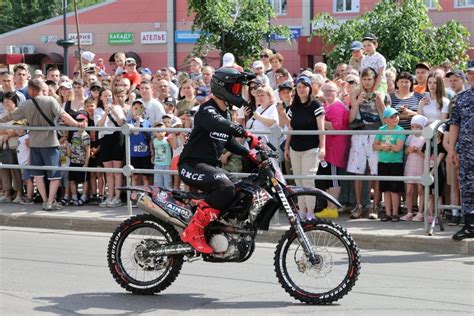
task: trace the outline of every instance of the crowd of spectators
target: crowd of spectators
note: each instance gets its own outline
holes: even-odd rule
[[[312,69],[303,69],[292,75],[285,67],[283,54],[267,49],[262,50],[249,69],[257,75],[242,91],[250,106],[232,109],[232,119],[250,130],[397,130],[416,130],[450,117],[456,96],[474,83],[474,69],[471,65],[466,74],[450,65],[432,66],[422,60],[416,64],[414,73],[387,68],[387,61],[377,50],[378,42],[376,36],[368,34],[348,47],[348,61],[330,70],[324,62],[317,62]],[[39,95],[49,96],[67,113],[78,122],[87,122],[87,126],[118,127],[128,123],[131,127],[192,128],[194,112],[211,97],[210,82],[214,69],[198,57],[190,58],[188,71],[177,72],[174,67],[162,67],[154,72],[144,67],[137,68],[137,62],[120,51],[115,54],[116,69],[106,69],[100,59],[96,64],[93,52],[83,52],[81,56],[83,70],[78,62],[73,78],[62,75],[56,67],[50,67],[44,75],[39,69],[30,74],[28,65],[20,64],[1,74],[0,116],[11,113],[22,103],[30,99],[28,80],[41,84]],[[424,150],[428,144],[422,136],[388,135],[294,135],[285,137],[270,136],[266,139],[280,149],[279,163],[286,174],[363,175],[422,176]],[[423,221],[423,207],[428,207],[432,216],[433,203],[423,206],[422,187],[419,182],[371,181],[368,190],[363,181],[313,180],[295,180],[297,185],[314,186],[326,190],[350,208],[353,220],[365,217],[387,221]],[[133,184],[154,184],[169,188],[181,188],[179,177],[159,172],[163,170],[177,170],[177,163],[187,135],[183,133],[153,132],[134,132],[130,137],[131,164],[137,169],[157,169],[156,175],[134,174]],[[59,133],[60,162],[62,166],[121,168],[125,160],[125,141],[121,132],[79,130],[75,132]],[[121,192],[115,189],[123,184],[122,173],[99,172],[67,172],[61,174],[61,189],[56,198],[63,206],[96,203],[103,207],[114,207],[122,205]],[[33,204],[34,184],[29,170],[0,169],[2,190],[0,202]],[[459,183],[456,166],[445,161],[449,141],[443,128],[437,135],[438,157],[432,157],[432,164],[438,164],[439,176],[448,181],[439,181],[441,195],[454,204],[460,205]],[[2,147],[17,151],[16,163],[26,166],[30,164],[27,120],[11,120],[3,124],[25,124],[25,130],[0,129]],[[301,197],[298,201],[300,216],[311,219],[315,217],[334,218],[341,212],[332,204],[322,205],[312,197]],[[251,162],[225,151],[220,159],[224,169],[234,172],[252,172]],[[243,70],[230,52],[223,55],[222,66]],[[55,124],[70,124],[69,120],[55,112]],[[453,209],[452,224],[458,224],[460,220],[459,210]],[[400,204],[406,205],[406,212],[402,217]]]

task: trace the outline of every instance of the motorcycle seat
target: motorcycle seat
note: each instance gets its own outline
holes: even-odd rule
[[[204,194],[203,193],[195,192],[189,192],[181,190],[173,189],[171,191],[174,199],[181,200],[188,200],[190,199],[199,200],[204,198]]]

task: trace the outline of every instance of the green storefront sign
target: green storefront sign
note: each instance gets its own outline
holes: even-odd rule
[[[108,34],[108,43],[114,45],[133,44],[133,37],[134,37],[132,32],[114,32]]]

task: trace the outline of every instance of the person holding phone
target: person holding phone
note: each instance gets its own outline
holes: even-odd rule
[[[126,121],[126,117],[123,109],[121,105],[127,97],[127,90],[120,88],[114,88],[113,92],[109,89],[105,89],[100,92],[98,106],[94,120],[97,127],[121,127]],[[123,164],[125,149],[124,147],[125,143],[124,135],[119,131],[99,131],[99,136],[101,147],[100,158],[105,168],[121,168]],[[115,189],[122,185],[122,173],[106,173],[106,181],[108,189],[108,196],[106,200],[98,205],[102,207],[115,207],[121,205],[120,195],[120,191]]]
[[[435,73],[431,73],[428,77],[426,88],[426,92],[424,92],[423,97],[420,101],[419,104],[418,114],[422,115],[428,118],[428,125],[437,120],[444,120],[448,118],[449,106],[449,99],[445,97],[445,90],[444,81],[442,77]]]

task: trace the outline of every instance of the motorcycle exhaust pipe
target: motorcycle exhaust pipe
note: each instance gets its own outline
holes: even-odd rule
[[[137,201],[137,206],[141,209],[163,221],[178,227],[184,228],[187,226],[183,222],[171,216],[159,206],[153,202],[151,198],[147,194],[142,194]]]
[[[192,246],[188,244],[180,243],[176,244],[173,244],[165,245],[157,249],[149,250],[150,255],[153,256],[159,257],[173,255],[182,255],[194,253],[195,251]]]

